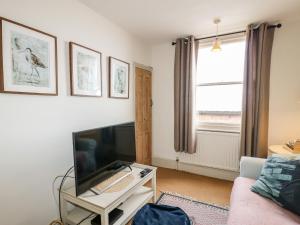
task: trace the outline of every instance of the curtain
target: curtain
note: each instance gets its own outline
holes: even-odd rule
[[[196,113],[195,109],[196,69],[196,64],[198,48],[198,44],[196,44],[193,36],[190,36],[188,39],[184,38],[180,38],[176,40],[175,58],[174,71],[174,121],[174,146],[176,152],[184,152],[192,154],[196,152]]]
[[[246,55],[245,60],[244,83],[243,97],[242,114],[241,137],[241,155],[257,157],[266,157],[268,149],[268,134],[269,112],[269,97],[271,56],[274,33],[274,28],[268,27],[268,23],[264,23],[258,26],[252,25],[247,26],[246,43]]]

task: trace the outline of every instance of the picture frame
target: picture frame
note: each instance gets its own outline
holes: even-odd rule
[[[39,95],[58,95],[57,48],[57,40],[56,36],[5,18],[0,17],[0,93],[24,94]]]
[[[71,95],[74,96],[101,97],[102,97],[102,53],[98,51],[73,42],[69,42],[70,64],[70,69]]]
[[[126,62],[113,57],[109,57],[109,97],[112,98],[116,98],[129,99],[129,94],[130,64]]]

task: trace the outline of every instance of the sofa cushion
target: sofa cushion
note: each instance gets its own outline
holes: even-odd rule
[[[293,225],[300,225],[300,217],[293,213],[279,206],[269,199],[264,198],[254,193],[250,189],[255,182],[256,181],[248,178],[238,177],[235,181],[231,195],[230,204],[230,208],[228,221],[228,225]]]
[[[300,158],[290,159],[283,156],[272,156],[267,159],[261,172],[260,176],[252,187],[251,190],[264,197],[270,198],[278,204],[286,208],[299,215],[300,215]]]

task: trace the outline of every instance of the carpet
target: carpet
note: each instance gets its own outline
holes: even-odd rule
[[[176,194],[162,193],[157,203],[157,204],[174,206],[179,207],[186,212],[193,224],[194,225],[226,225],[228,216],[228,209],[223,207],[202,202],[194,200],[188,197],[184,197]]]

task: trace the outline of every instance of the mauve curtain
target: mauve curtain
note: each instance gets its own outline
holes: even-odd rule
[[[195,97],[196,69],[196,61],[198,46],[195,41],[193,36],[190,36],[188,39],[184,38],[180,38],[176,40],[175,60],[174,71],[174,109],[175,113],[174,117],[175,121],[174,132],[174,146],[176,152],[184,152],[192,154],[196,152],[196,124]]]
[[[258,26],[249,25],[247,29],[246,40],[246,51],[245,64],[244,83],[242,116],[241,137],[241,156],[265,157],[267,156],[268,146],[268,134],[269,112],[269,97],[271,56],[274,33],[274,28],[270,28],[266,22]]]

